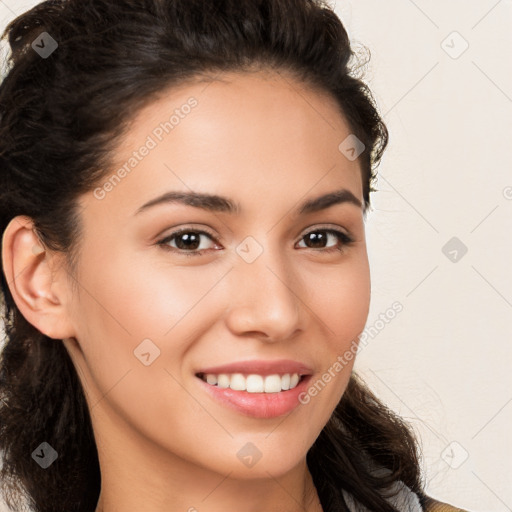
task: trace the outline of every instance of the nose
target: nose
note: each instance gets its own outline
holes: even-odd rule
[[[229,303],[225,317],[228,328],[236,335],[257,336],[268,342],[275,342],[288,339],[295,335],[297,330],[303,328],[303,305],[299,288],[300,282],[290,265],[278,257],[273,257],[269,250],[265,250],[254,262],[248,263],[240,259],[235,264],[235,268],[230,272]]]

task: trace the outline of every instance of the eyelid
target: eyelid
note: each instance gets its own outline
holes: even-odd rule
[[[337,225],[329,224],[313,224],[310,228],[306,228],[306,231],[300,236],[299,240],[303,237],[312,232],[323,230],[330,230],[337,231],[342,233],[349,238],[353,240],[353,236],[351,234],[348,230]]]
[[[185,225],[184,227],[180,227],[170,228],[164,231],[169,233],[166,235],[158,235],[157,242],[180,234],[186,232],[194,232],[209,235],[213,240],[218,241],[222,240],[222,236],[214,234],[209,228],[201,226],[196,226],[192,224],[190,225]]]

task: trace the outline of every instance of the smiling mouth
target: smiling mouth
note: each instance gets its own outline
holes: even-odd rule
[[[249,393],[277,393],[293,389],[303,380],[308,376],[296,373],[276,374],[269,375],[249,374],[236,373],[230,374],[225,374],[197,373],[196,376],[205,382],[216,387],[226,389],[228,388],[235,391],[245,391]]]

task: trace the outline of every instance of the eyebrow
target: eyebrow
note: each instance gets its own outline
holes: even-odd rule
[[[140,207],[135,213],[136,215],[156,205],[177,203],[214,212],[219,212],[233,214],[241,214],[241,208],[239,204],[226,197],[212,194],[193,192],[169,191],[151,200]],[[362,203],[352,192],[347,189],[341,189],[308,200],[300,204],[296,209],[298,215],[302,215],[312,213],[326,209],[337,204],[341,204],[346,203],[356,205],[359,209],[363,209]]]

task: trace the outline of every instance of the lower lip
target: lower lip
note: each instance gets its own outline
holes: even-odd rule
[[[210,395],[223,404],[247,416],[266,419],[278,417],[283,415],[289,413],[299,405],[299,395],[306,390],[311,374],[303,377],[296,387],[290,390],[282,391],[275,393],[250,393],[246,391],[238,391],[227,388],[222,388],[208,384],[199,377],[196,377]]]

